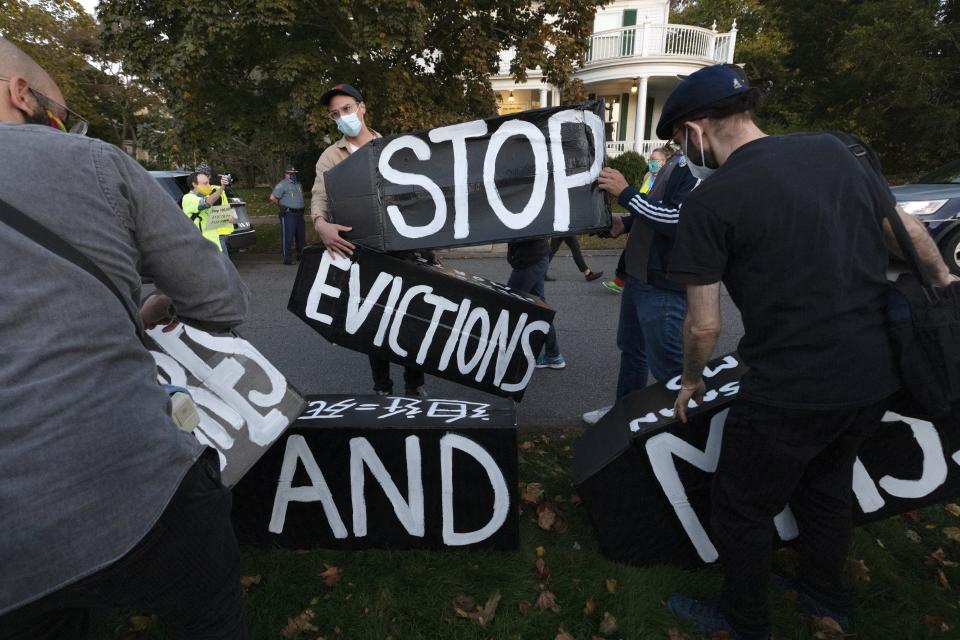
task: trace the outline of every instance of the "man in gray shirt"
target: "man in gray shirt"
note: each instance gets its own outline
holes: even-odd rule
[[[275,186],[270,197],[271,202],[278,205],[281,227],[282,248],[283,264],[292,265],[292,245],[296,239],[296,253],[298,262],[305,245],[304,202],[302,187],[299,181],[299,174],[293,165],[287,165],[284,174],[284,179]]]
[[[88,609],[118,605],[159,613],[172,638],[245,638],[237,543],[230,522],[230,495],[220,482],[217,457],[172,423],[168,396],[158,384],[156,366],[120,302],[108,288],[89,273],[0,220],[0,477],[0,568],[0,638],[86,638]],[[208,329],[228,329],[243,321],[249,295],[232,264],[196,230],[156,181],[134,161],[112,145],[56,130],[72,116],[56,84],[38,65],[8,41],[0,37],[0,192],[6,219],[21,219],[17,212],[59,235],[98,266],[134,309],[140,306],[141,277],[150,277],[165,294],[152,297],[140,311],[144,325],[167,321],[170,314]]]

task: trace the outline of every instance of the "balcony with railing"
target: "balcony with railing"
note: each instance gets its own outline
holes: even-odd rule
[[[654,57],[671,57],[701,60],[712,63],[732,63],[737,31],[735,22],[728,33],[718,33],[715,29],[673,24],[646,24],[597,32],[590,37],[586,59],[583,68],[612,61]]]

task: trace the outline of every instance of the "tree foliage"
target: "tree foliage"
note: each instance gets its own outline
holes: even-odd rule
[[[830,2],[797,2],[793,0],[674,0],[674,21],[707,26],[716,18],[725,30],[735,17],[739,28],[736,59],[744,63],[747,76],[767,94],[761,120],[770,131],[823,130],[846,130],[860,135],[872,145],[883,160],[889,176],[903,180],[960,156],[960,2],[956,0],[838,0]]]
[[[284,159],[315,156],[317,146],[338,135],[319,99],[324,91],[337,81],[356,85],[364,94],[368,107],[368,124],[384,133],[424,128],[493,114],[496,108],[488,77],[499,68],[499,50],[513,48],[517,53],[512,72],[522,79],[526,69],[541,66],[549,81],[573,96],[578,89],[571,81],[572,66],[584,55],[597,3],[583,0],[548,0],[536,3],[521,0],[241,0],[212,8],[175,0],[103,0],[98,9],[104,45],[122,60],[125,70],[163,91],[177,124],[177,136],[186,149],[197,149],[204,155],[229,152],[277,167]]]
[[[90,134],[119,145],[129,140],[134,148],[139,144],[151,145],[163,135],[163,111],[158,98],[129,78],[114,72],[117,63],[105,53],[100,45],[96,21],[74,0],[3,0],[0,4],[0,34],[12,41],[40,64],[58,84],[69,107],[89,120],[91,124]]]

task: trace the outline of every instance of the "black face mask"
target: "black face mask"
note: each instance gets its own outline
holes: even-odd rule
[[[25,115],[26,124],[36,124],[50,126],[50,119],[42,105],[39,104],[37,114],[21,111]]]

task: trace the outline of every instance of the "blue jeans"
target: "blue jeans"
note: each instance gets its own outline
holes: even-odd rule
[[[533,294],[545,300],[544,284],[550,261],[550,256],[545,256],[532,266],[520,269],[514,268],[508,278],[507,286],[514,290]],[[546,356],[550,358],[558,357],[560,353],[554,321],[551,325],[544,346]]]
[[[618,400],[632,391],[646,386],[648,371],[657,381],[664,382],[682,372],[682,332],[686,306],[685,294],[649,285],[627,275],[622,293],[617,340],[617,345],[621,352],[621,359],[616,396]]]

